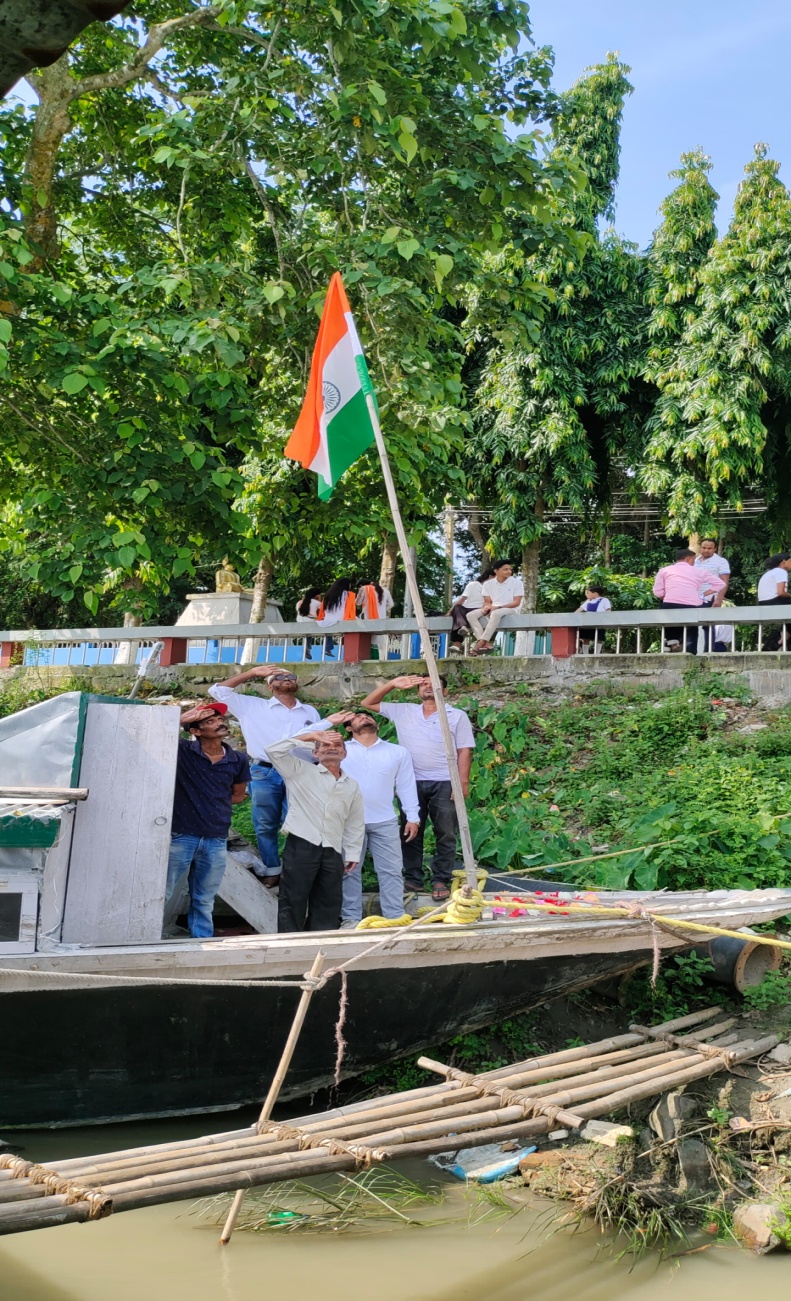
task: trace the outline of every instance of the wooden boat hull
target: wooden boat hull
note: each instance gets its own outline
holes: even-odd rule
[[[87,1124],[224,1109],[259,1101],[264,1095],[292,1021],[298,991],[281,988],[172,986],[14,992],[1,1000],[4,1050],[0,1070],[0,1133],[11,1128]],[[350,971],[342,1075],[346,1078],[469,1030],[477,1029],[629,969],[650,958],[648,952],[565,956],[537,960]],[[332,1083],[336,1059],[335,1027],[339,1009],[339,979],[315,993],[282,1096],[302,1097]]]
[[[0,1129],[87,1124],[223,1110],[259,1101],[264,1095],[292,1021],[298,995],[297,983],[321,949],[328,971],[348,967],[348,1007],[343,1032],[345,1046],[340,1073],[344,1079],[528,1009],[640,966],[652,958],[654,943],[667,955],[688,943],[675,929],[657,928],[640,912],[646,905],[670,917],[733,928],[747,926],[791,913],[791,890],[617,896],[636,911],[630,918],[531,915],[504,924],[492,921],[469,926],[428,926],[392,932],[336,932],[181,941],[99,948],[57,945],[46,952],[0,957]],[[340,978],[336,973],[314,994],[282,1097],[302,1097],[332,1083],[335,1074]]]

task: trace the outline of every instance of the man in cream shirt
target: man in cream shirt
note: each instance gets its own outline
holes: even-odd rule
[[[340,923],[343,875],[356,867],[360,860],[365,833],[362,795],[356,782],[340,769],[347,750],[341,734],[333,730],[307,731],[275,742],[266,748],[266,755],[285,782],[289,808],[283,826],[286,835],[278,904],[278,932],[295,932],[337,929]],[[313,758],[294,753],[313,745]],[[340,716],[336,715],[326,721],[337,722]]]

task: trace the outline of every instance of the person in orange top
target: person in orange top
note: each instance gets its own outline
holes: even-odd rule
[[[317,622],[325,627],[343,621],[355,620],[357,616],[356,605],[355,583],[347,578],[339,578],[326,590],[318,614]]]
[[[374,581],[369,581],[359,588],[356,600],[362,616],[368,619],[382,619],[389,618],[394,604],[393,598],[389,590]],[[377,647],[379,660],[384,660],[388,659],[389,639],[387,633],[373,637],[373,645]]]

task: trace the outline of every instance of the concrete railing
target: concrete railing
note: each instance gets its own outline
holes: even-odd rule
[[[381,659],[418,659],[422,649],[415,619],[340,622],[325,630],[313,623],[285,623],[228,625],[12,630],[0,632],[0,668],[18,664],[61,665],[130,664],[143,660],[155,642],[163,642],[159,663],[165,668],[180,664],[302,661],[351,663],[371,659],[374,645]],[[791,650],[791,603],[788,604],[789,625],[782,624],[785,606],[683,609],[673,612],[659,609],[614,611],[590,614],[514,614],[503,617],[497,643],[503,655],[549,655],[558,660],[588,653],[622,656],[659,654],[673,650],[706,653],[721,649],[758,653],[764,650]],[[439,656],[448,654],[451,619],[440,617],[427,620],[431,637]],[[715,643],[713,630],[725,626],[726,633]]]

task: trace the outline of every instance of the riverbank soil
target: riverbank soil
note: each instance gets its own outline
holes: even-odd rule
[[[521,1178],[533,1194],[569,1204],[559,1221],[592,1219],[601,1230],[621,1236],[633,1252],[687,1240],[691,1249],[703,1249],[707,1240],[737,1242],[756,1253],[791,1247],[791,1042],[788,1025],[791,1008],[772,1016],[748,1017],[747,1024],[756,1037],[773,1033],[785,1036],[778,1047],[757,1060],[632,1108],[629,1115],[612,1118],[632,1127],[632,1137],[619,1137],[612,1146],[565,1137],[561,1142],[546,1140],[520,1163]]]

